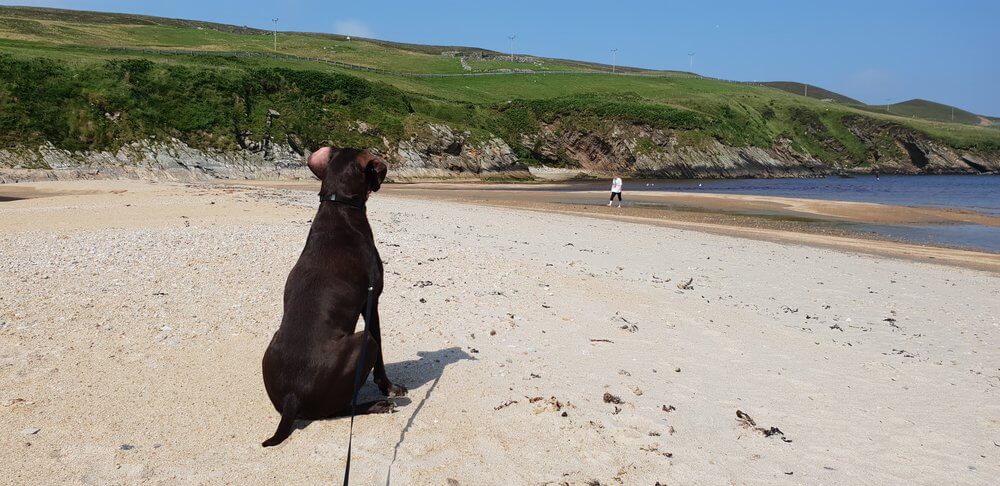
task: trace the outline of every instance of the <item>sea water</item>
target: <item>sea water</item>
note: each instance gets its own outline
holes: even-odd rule
[[[883,175],[878,178],[871,174],[851,177],[768,179],[670,180],[630,180],[625,183],[626,200],[628,192],[662,191],[770,196],[875,203],[904,206],[949,208],[971,210],[1000,218],[1000,175],[929,175],[911,176]],[[916,243],[954,246],[1000,253],[1000,227],[971,224],[893,225],[854,224],[845,227],[861,231],[865,231]],[[568,185],[567,189],[606,190],[610,183],[588,181]]]

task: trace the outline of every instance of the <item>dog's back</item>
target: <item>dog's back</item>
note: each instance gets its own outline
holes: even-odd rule
[[[281,421],[273,437],[264,442],[264,446],[277,445],[291,434],[296,419],[317,419],[331,416],[348,409],[354,390],[353,376],[358,363],[358,355],[362,346],[372,346],[354,329],[369,297],[368,286],[374,286],[373,299],[381,292],[382,269],[364,207],[346,203],[341,204],[321,203],[313,222],[304,249],[285,282],[283,318],[264,355],[262,362],[264,384],[271,402],[281,414]],[[323,183],[327,192],[350,193],[342,188],[326,189],[330,175]]]

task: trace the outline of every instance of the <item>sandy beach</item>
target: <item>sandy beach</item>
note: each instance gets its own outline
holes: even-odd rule
[[[355,484],[965,484],[993,484],[1000,475],[1000,267],[998,255],[739,224],[698,216],[662,218],[641,212],[591,214],[554,203],[474,201],[389,186],[370,201],[368,212],[386,269],[381,311],[389,376],[411,390],[395,414],[360,417],[355,424],[352,476]],[[0,483],[329,484],[342,478],[349,421],[341,419],[305,423],[279,448],[260,448],[279,420],[263,389],[259,361],[281,317],[281,292],[316,210],[315,191],[305,187],[83,181],[24,184],[1,188],[19,198],[0,205]],[[830,204],[808,210],[847,219],[848,206]],[[950,212],[918,215],[927,218],[976,218],[980,216]],[[378,394],[369,382],[361,399]]]

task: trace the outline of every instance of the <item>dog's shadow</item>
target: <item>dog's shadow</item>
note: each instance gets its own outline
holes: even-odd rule
[[[433,351],[418,351],[416,359],[386,364],[386,371],[390,380],[411,390],[417,389],[431,382],[437,382],[443,374],[444,370],[447,366],[463,360],[473,360],[477,359],[458,347],[451,347]],[[386,398],[380,392],[369,374],[368,379],[361,389],[358,396],[358,404]],[[405,397],[391,399],[397,407],[402,407],[412,404],[411,400]],[[295,429],[304,429],[313,421],[309,420],[298,420],[295,425]],[[338,419],[342,416],[322,420]],[[427,393],[428,397],[431,389]]]
[[[439,379],[447,366],[463,360],[472,360],[476,359],[458,347],[451,347],[433,351],[418,351],[416,359],[386,364],[386,371],[390,380],[405,387],[410,390],[414,390]],[[358,401],[362,403],[368,401],[384,398],[370,377],[360,391]],[[399,406],[409,405],[410,401],[408,398],[395,398],[395,403]]]

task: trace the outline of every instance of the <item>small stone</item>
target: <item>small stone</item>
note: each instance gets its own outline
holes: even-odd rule
[[[678,373],[681,372],[681,368],[680,367],[676,367],[674,371]]]
[[[22,430],[22,435],[28,436],[38,434],[36,433],[40,432],[40,428],[29,428]]]
[[[120,446],[120,450],[126,451],[131,450],[135,448],[135,446],[130,444],[123,444]]]

